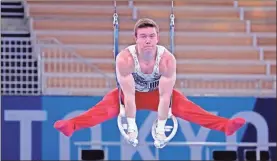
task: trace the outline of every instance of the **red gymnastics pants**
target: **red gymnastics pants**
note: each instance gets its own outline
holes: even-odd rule
[[[223,132],[227,135],[231,135],[235,132],[241,127],[245,124],[245,120],[241,118],[228,119],[226,118],[220,117],[206,111],[197,105],[190,101],[177,90],[173,90],[172,101],[172,113],[174,116],[213,130],[215,130]],[[100,102],[91,108],[87,111],[71,119],[65,120],[60,120],[55,123],[54,127],[65,135],[70,136],[76,131],[82,129],[91,127],[102,123],[119,115],[119,104],[118,89],[114,89],[107,94]],[[136,100],[136,106],[137,110],[143,110],[157,111],[159,102],[159,92],[160,91],[156,90],[151,92],[136,92],[135,96]]]

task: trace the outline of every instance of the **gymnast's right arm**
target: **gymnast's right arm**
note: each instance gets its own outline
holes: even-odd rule
[[[136,112],[135,93],[135,84],[134,79],[132,75],[132,73],[134,69],[134,62],[132,57],[127,50],[122,50],[124,51],[120,52],[116,59],[116,74],[118,81],[119,84],[124,95],[124,103],[125,107],[126,117],[133,118],[135,118]]]

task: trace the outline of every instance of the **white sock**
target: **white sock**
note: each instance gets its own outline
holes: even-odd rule
[[[165,125],[167,120],[160,120],[158,119],[157,123],[157,127],[156,131],[159,132],[165,132]]]
[[[137,125],[136,126],[136,122],[135,118],[131,118],[127,117],[128,129],[129,130],[135,130]]]

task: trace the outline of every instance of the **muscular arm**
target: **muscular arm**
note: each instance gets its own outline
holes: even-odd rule
[[[122,90],[124,94],[124,101],[126,116],[129,117],[134,118],[136,114],[135,94],[135,83],[132,74],[132,72],[134,68],[133,58],[130,55],[127,50],[123,50],[117,57],[116,62],[116,73],[118,81]]]
[[[162,76],[161,76],[159,84],[159,100],[160,98],[158,110],[159,119],[163,120],[167,119],[171,97],[176,80],[176,61],[175,57],[170,53],[171,52],[165,51],[160,63],[160,72]]]

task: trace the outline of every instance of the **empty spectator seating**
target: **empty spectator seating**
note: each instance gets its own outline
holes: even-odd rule
[[[175,55],[178,62],[177,69],[178,79],[175,87],[189,92],[189,90],[198,89],[208,93],[216,89],[222,92],[239,91],[248,90],[250,94],[253,90],[261,93],[260,89],[274,93],[276,86],[276,2],[272,0],[265,1],[261,0],[253,1],[237,0],[184,0],[174,2],[175,28]],[[106,91],[108,79],[111,87],[115,87],[113,45],[113,16],[114,10],[113,1],[74,1],[70,0],[46,1],[27,0],[29,16],[33,18],[32,27],[38,41],[43,42],[38,44],[43,59],[43,63],[46,87],[52,90],[62,90],[83,94],[96,94],[91,90],[100,91]],[[117,10],[119,18],[119,48],[122,49],[134,42],[132,31],[137,18],[148,17],[156,20],[160,27],[161,44],[169,48],[170,41],[169,28],[169,18],[171,10],[171,2],[141,1],[130,1],[118,2]]]

